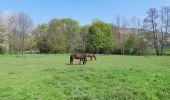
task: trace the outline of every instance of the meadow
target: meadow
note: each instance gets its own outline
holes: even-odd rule
[[[118,100],[148,100],[160,100],[158,99],[166,100],[170,98],[170,56],[164,56],[160,57],[156,56],[129,56],[107,55],[97,55],[97,61],[88,61],[86,65],[80,65],[78,60],[74,62],[74,65],[69,65],[69,55],[67,54],[48,55],[30,54],[26,54],[24,55],[0,55],[0,99],[3,100],[113,100],[111,99]]]

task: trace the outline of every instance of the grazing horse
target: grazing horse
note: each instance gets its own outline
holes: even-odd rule
[[[74,59],[80,59],[80,61],[79,63],[80,65],[82,60],[84,65],[85,65],[87,61],[86,55],[81,53],[74,53],[70,55],[70,64],[73,64]]]
[[[91,53],[87,53],[86,56],[87,57],[91,58],[89,59],[92,60],[94,58],[96,61],[96,57],[95,54]]]

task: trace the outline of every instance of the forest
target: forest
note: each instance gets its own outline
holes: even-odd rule
[[[98,19],[94,19],[90,25],[86,25],[80,26],[78,21],[70,18],[60,18],[62,19],[54,18],[49,21],[50,22],[40,24],[35,26],[33,19],[27,14],[22,12],[20,13],[13,12],[5,13],[0,13],[0,53],[2,54],[7,53],[11,54],[26,53],[45,53],[56,54],[61,53],[84,52],[90,52],[100,54],[109,54],[132,55],[148,55],[152,54],[159,55],[167,55],[169,50],[170,42],[169,36],[170,26],[170,7],[162,7],[161,9],[151,8],[146,11],[146,18],[142,19],[135,17],[128,19],[119,15],[113,16],[113,23],[107,23]]]

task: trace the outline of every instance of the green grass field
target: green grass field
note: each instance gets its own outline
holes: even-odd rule
[[[62,100],[69,99],[76,100],[110,100],[114,99],[129,100],[129,99],[146,100],[146,99],[153,100],[161,99],[163,100],[170,99],[170,57],[166,56],[161,57],[153,56],[145,56],[147,57],[139,56],[126,56],[104,55],[97,55],[97,61],[88,61],[86,65],[78,65],[79,61],[75,61],[75,65],[69,65],[69,55],[40,55],[0,55],[0,100]]]

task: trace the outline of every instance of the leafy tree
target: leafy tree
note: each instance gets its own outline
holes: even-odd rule
[[[47,47],[49,47],[45,45],[47,44],[43,42],[48,42],[47,39],[47,33],[48,25],[46,24],[41,24],[37,26],[36,29],[35,28],[32,32],[33,39],[34,37],[33,43],[36,44],[36,48],[33,49],[38,49],[42,54],[43,52],[42,48]],[[47,51],[49,50],[44,50]],[[43,45],[44,43],[44,47]]]
[[[37,39],[37,45],[39,45],[38,48],[43,47],[44,42],[47,42],[44,44],[48,44],[49,49],[51,53],[62,53],[66,52],[68,53],[73,51],[73,50],[81,45],[81,41],[80,30],[78,22],[74,20],[68,18],[64,19],[59,19],[53,18],[48,24],[44,24],[38,25],[36,29],[33,32],[35,39],[36,41]]]
[[[132,55],[137,54],[138,47],[138,43],[137,45],[138,41],[137,36],[133,34],[130,34],[130,35],[127,40],[125,46],[125,53],[127,54],[131,54]]]
[[[50,46],[48,41],[45,37],[41,39],[37,42],[37,46],[41,54],[42,53],[49,53],[50,51]]]
[[[6,33],[5,35],[6,31],[4,27],[4,24],[3,26],[1,22],[0,24],[0,54],[4,54],[6,52],[7,44],[5,43],[6,41],[6,37],[5,39],[6,35],[5,37]]]
[[[35,27],[37,28],[32,31],[32,35],[34,36],[35,40],[37,40],[41,38],[42,37],[47,37],[47,33],[48,25],[43,23],[44,24],[37,25],[39,26]]]
[[[88,51],[87,51],[89,46],[88,41],[87,43],[88,39],[87,37],[88,37],[90,25],[84,25],[86,26],[82,26],[80,30],[80,34],[82,39],[82,47],[83,51],[90,52]]]
[[[80,45],[81,41],[80,30],[79,23],[76,21],[69,18],[63,18],[65,19],[61,19],[62,23],[63,23],[64,31],[66,38],[66,52],[68,53],[74,51],[74,49],[80,46],[81,44]]]
[[[2,45],[0,43],[0,54],[4,54],[6,52],[6,48]]]
[[[111,25],[113,36],[113,52],[111,53],[117,54],[121,54],[120,43],[120,31],[118,27],[119,26]]]
[[[34,41],[34,37],[31,35],[26,37],[24,42],[25,46],[25,50],[31,52],[29,53],[33,53],[33,50],[37,51],[36,50],[36,42]]]
[[[94,50],[98,53],[106,53],[107,51],[111,51],[113,47],[113,39],[112,41],[113,37],[112,30],[109,24],[106,23],[101,21],[96,21],[89,29],[89,36],[88,34],[89,43],[93,49],[94,48],[96,49]]]
[[[66,40],[65,36],[66,37],[64,33],[64,28],[62,23],[61,20],[57,19],[52,19],[49,23],[49,27],[47,33],[48,31],[47,37],[48,35],[48,39],[50,46],[51,49],[50,49],[52,53],[61,53],[65,52],[66,46]]]

